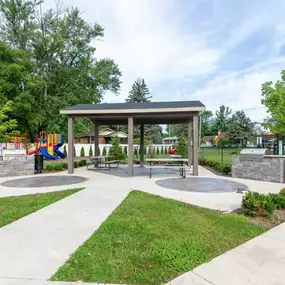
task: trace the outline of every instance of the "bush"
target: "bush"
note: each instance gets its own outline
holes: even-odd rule
[[[267,195],[261,194],[257,192],[247,192],[242,201],[242,208],[245,214],[251,216],[267,216],[272,215],[276,207],[276,206],[273,201],[271,195]]]
[[[90,144],[89,153],[89,157],[92,157],[93,155],[93,149],[91,145]]]
[[[148,155],[152,155],[152,147],[149,147],[148,150]]]
[[[67,148],[65,144],[64,147],[63,152],[66,157],[67,155]]]
[[[281,194],[269,194],[269,195],[271,198],[277,209],[285,209],[285,196]]]
[[[202,166],[208,166],[213,168],[219,172],[227,174],[231,173],[232,169],[231,165],[222,165],[220,162],[208,160],[204,158],[199,158],[199,164]]]
[[[62,171],[63,170],[63,166],[62,163],[55,163],[53,166],[53,170],[56,171]]]
[[[168,153],[167,147],[165,147],[164,150],[164,154],[167,155]]]
[[[76,149],[74,145],[73,148],[73,156],[76,157]]]
[[[80,167],[88,165],[87,164],[87,160],[82,160],[78,162],[78,166]]]
[[[140,138],[136,138],[133,140],[133,144],[136,145],[140,145]],[[144,138],[144,145],[147,146],[151,144],[151,141],[146,138]]]
[[[80,157],[85,157],[85,151],[83,145],[80,152]]]
[[[229,165],[224,165],[223,168],[223,173],[227,174],[231,173],[232,169],[233,168]]]
[[[128,154],[127,150],[127,146],[125,146],[124,149],[124,153],[127,157],[127,152]]]
[[[134,156],[136,156],[137,158],[138,154],[137,147],[135,147],[134,150]]]
[[[188,154],[188,150],[185,136],[181,135],[178,141],[178,143],[177,148],[175,146],[175,150],[176,148],[177,150],[177,154],[180,155],[181,155],[182,158],[187,158]]]
[[[103,148],[102,155],[105,156],[106,156],[107,153],[105,145]]]
[[[64,169],[68,169],[68,164],[66,162],[62,162],[64,163],[60,163],[62,164],[62,168]]]
[[[147,153],[147,149],[145,145],[144,147],[144,155],[148,154]]]
[[[111,158],[115,160],[121,160],[119,161],[125,160],[126,155],[124,153],[120,145],[120,140],[116,137],[112,139],[112,147],[110,148],[109,155],[113,157]]]
[[[74,168],[78,168],[78,162],[76,161],[74,161]]]
[[[157,147],[156,152],[157,155],[160,155],[160,152],[159,147]]]
[[[53,164],[47,164],[46,166],[46,170],[50,172],[53,171],[54,171],[54,167]]]
[[[101,151],[99,145],[97,151],[97,156],[100,156],[101,155]]]
[[[280,190],[279,194],[283,196],[285,196],[285,188],[284,188]]]

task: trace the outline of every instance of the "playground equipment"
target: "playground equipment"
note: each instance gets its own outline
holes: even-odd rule
[[[62,134],[49,134],[45,132],[40,132],[40,135],[36,137],[36,148],[32,151],[31,151],[26,154],[31,155],[36,154],[40,152],[45,158],[53,160],[57,160],[59,156],[61,159],[66,159],[66,155],[62,153],[59,149],[64,143],[64,138]]]
[[[19,134],[15,134],[12,138],[12,142],[11,143],[11,139],[9,143],[8,138],[10,137],[8,133],[6,133],[5,147],[2,148],[9,149],[13,149],[17,150],[21,149],[21,144]],[[23,138],[23,143],[22,145],[25,150],[26,148],[26,133]],[[14,144],[14,148],[10,146],[12,145]]]
[[[175,155],[177,151],[176,149],[169,149],[168,152],[169,155]]]

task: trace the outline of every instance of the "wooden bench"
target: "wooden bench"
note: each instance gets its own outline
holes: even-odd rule
[[[167,164],[168,165],[157,165],[145,166],[145,168],[149,168],[150,170],[149,178],[150,177],[151,179],[152,175],[152,169],[174,169],[179,170],[179,174],[184,178],[186,178],[186,167],[188,166],[184,165],[179,165],[175,164],[171,165]]]
[[[118,160],[114,160],[112,161],[105,161],[104,164],[107,165],[108,165],[108,169],[113,168],[118,168],[119,164],[120,161]],[[116,166],[115,167],[111,167],[111,164],[116,164]]]
[[[89,161],[87,161],[87,168],[88,170],[90,165],[94,165],[94,168],[101,169],[110,170],[112,168],[118,168],[119,164],[119,160],[108,161],[104,161],[93,159]],[[111,167],[111,164],[116,164],[116,166],[115,167]],[[102,165],[105,165],[105,167],[102,167]],[[97,167],[96,165],[97,163]]]

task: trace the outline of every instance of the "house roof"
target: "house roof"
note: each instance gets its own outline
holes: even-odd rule
[[[76,105],[60,111],[60,113],[73,117],[87,117],[97,122],[102,125],[115,124],[119,125],[122,124],[127,124],[129,117],[134,117],[134,124],[157,124],[180,123],[187,123],[192,119],[193,115],[205,109],[205,106],[199,101],[180,101],[176,102],[169,102],[121,103],[86,104]]]
[[[175,136],[173,137],[169,137],[163,138],[163,142],[165,140],[175,140],[179,139]]]

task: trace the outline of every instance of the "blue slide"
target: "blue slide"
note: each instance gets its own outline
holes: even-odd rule
[[[54,150],[57,155],[63,159],[67,158],[65,157],[67,156],[58,149],[63,145],[63,143],[59,143],[61,144],[58,144],[54,146]]]
[[[38,149],[40,150],[40,151],[44,157],[48,159],[55,160],[58,158],[49,154],[46,147],[42,147]]]

